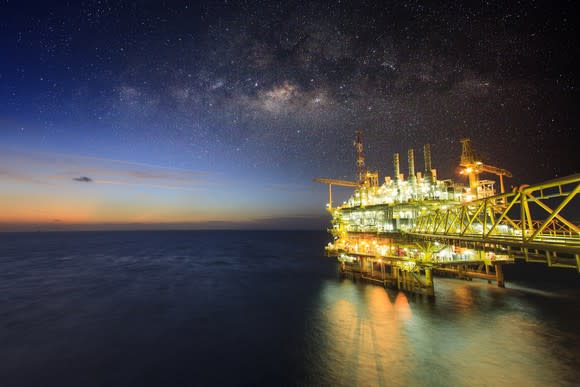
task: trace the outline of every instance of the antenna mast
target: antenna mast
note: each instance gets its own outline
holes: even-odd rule
[[[357,178],[359,186],[364,186],[366,181],[366,172],[364,151],[363,147],[362,138],[362,133],[357,130],[354,145],[355,145],[356,155],[357,174]]]

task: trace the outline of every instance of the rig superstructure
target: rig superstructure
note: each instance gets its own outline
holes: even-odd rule
[[[466,279],[481,278],[496,282],[500,288],[504,286],[502,265],[518,259],[580,270],[580,236],[578,224],[566,219],[566,211],[580,189],[580,175],[569,176],[534,186],[522,186],[506,194],[503,177],[513,177],[509,171],[488,165],[475,155],[469,139],[461,139],[460,174],[468,177],[468,185],[438,178],[436,169],[432,168],[431,149],[429,143],[423,146],[423,172],[415,172],[415,151],[410,148],[407,153],[408,175],[401,174],[399,153],[393,154],[393,177],[386,176],[380,185],[378,172],[366,170],[362,133],[357,132],[354,141],[357,171],[355,181],[318,178],[313,181],[329,185],[328,210],[332,216],[330,232],[335,240],[326,246],[327,255],[338,257],[342,274],[421,294],[434,295],[433,272]],[[341,205],[332,206],[332,185],[355,188],[351,197]],[[496,193],[495,180],[480,179],[480,173],[496,174],[500,181],[500,192]]]

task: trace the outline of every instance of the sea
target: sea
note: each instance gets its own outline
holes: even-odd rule
[[[432,299],[338,277],[336,261],[322,254],[330,238],[325,232],[303,231],[143,231],[135,232],[78,232],[0,233],[0,386],[509,386],[574,386],[580,382],[580,274],[574,271],[516,264],[505,269],[507,285],[504,290],[484,281],[435,278],[436,297]]]

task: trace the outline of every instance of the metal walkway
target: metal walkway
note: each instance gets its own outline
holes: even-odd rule
[[[574,200],[580,189],[580,173],[531,186],[523,186],[512,192],[493,196],[460,204],[429,210],[417,217],[414,225],[402,231],[410,240],[423,241],[433,241],[449,244],[471,246],[480,250],[505,252],[517,259],[524,259],[529,262],[543,262],[552,267],[576,268],[580,272],[580,229],[575,221],[570,220],[580,218],[580,203]]]

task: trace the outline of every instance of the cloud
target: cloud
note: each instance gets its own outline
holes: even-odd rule
[[[82,176],[80,177],[76,177],[72,179],[75,181],[80,182],[84,182],[88,183],[93,182],[93,179],[90,178],[86,176]]]
[[[112,185],[188,191],[202,191],[215,188],[235,185],[239,187],[246,186],[247,182],[243,179],[227,176],[214,172],[173,167],[130,161],[60,153],[8,148],[0,145],[0,164],[7,167],[0,167],[0,182],[9,182],[15,184],[33,184],[52,185],[69,182],[90,183],[101,185]]]

